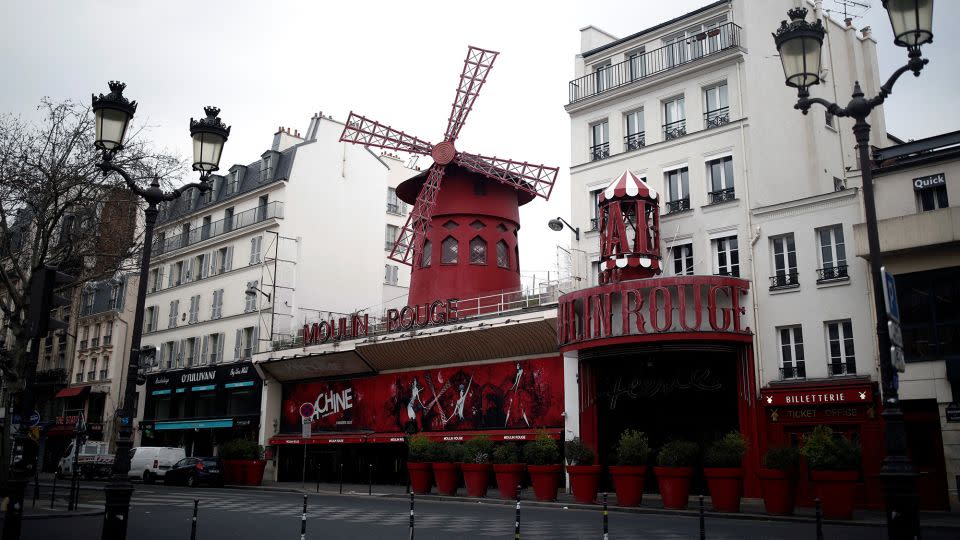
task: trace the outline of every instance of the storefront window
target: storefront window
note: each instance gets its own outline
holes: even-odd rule
[[[259,400],[255,398],[255,394],[253,390],[242,390],[240,391],[233,391],[228,395],[227,406],[227,416],[236,416],[252,414],[256,414],[259,410]]]
[[[213,392],[207,392],[205,393],[194,395],[194,417],[200,418],[216,416],[215,395]]]
[[[918,361],[945,355],[960,354],[960,311],[956,307],[960,301],[960,266],[944,269],[899,275],[895,276],[898,300],[901,312],[901,323],[906,358]]]
[[[165,420],[171,418],[171,397],[162,397],[154,400],[155,407],[154,410],[154,419],[159,420]]]

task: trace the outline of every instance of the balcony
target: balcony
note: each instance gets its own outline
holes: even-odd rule
[[[817,278],[817,284],[835,281],[848,280],[849,278],[847,270],[847,265],[835,265],[833,266],[821,268],[817,270],[818,277]]]
[[[851,375],[856,375],[856,371],[855,362],[849,361],[845,363],[841,362],[833,362],[828,364],[828,375],[831,377],[837,377]]]
[[[645,132],[638,132],[638,133],[627,135],[624,142],[625,151],[637,150],[645,146]]]
[[[590,219],[590,227],[588,231],[597,231],[599,227],[599,217],[594,217]]]
[[[806,379],[805,366],[804,362],[798,362],[797,365],[785,365],[780,368],[780,380]]]
[[[569,103],[572,104],[672,70],[704,58],[719,54],[740,44],[740,27],[733,23],[727,23],[692,36],[680,42],[672,43],[645,53],[636,57],[569,81]]]
[[[386,212],[392,214],[398,215],[402,215],[401,207],[399,203],[395,203],[388,202],[386,205]]]
[[[83,373],[79,372],[77,373],[76,374],[75,381],[76,383],[80,383],[83,382]]]
[[[99,338],[94,338],[90,339],[90,348],[95,348],[99,347]]]
[[[595,161],[604,159],[609,157],[610,155],[609,143],[604,143],[596,145],[590,147],[590,151],[591,161]]]
[[[686,119],[671,122],[663,125],[663,130],[664,140],[670,140],[682,137],[687,134],[686,127]]]
[[[100,370],[99,375],[100,380],[106,380],[108,377],[108,371],[104,369],[105,370]]]
[[[54,369],[50,369],[38,371],[35,376],[34,383],[37,385],[65,385],[68,381],[68,374],[63,368],[55,368]]]
[[[735,188],[732,187],[709,192],[710,204],[716,204],[736,199],[735,198]]]
[[[87,380],[90,381],[94,381],[95,379],[96,371],[88,371],[87,374]]]
[[[103,337],[102,346],[107,346],[111,345],[112,338],[111,334]]]
[[[88,340],[81,340],[79,343],[79,349],[82,350],[86,350],[88,347]]]
[[[705,129],[716,128],[729,123],[730,121],[729,107],[725,107],[704,113],[704,125]]]
[[[665,203],[667,214],[671,214],[680,212],[685,211],[690,209],[690,202],[689,198],[685,198],[676,200],[670,201]]]
[[[771,284],[770,286],[770,290],[774,290],[787,289],[799,287],[798,274],[795,270],[788,273],[779,273],[776,275],[770,277]]]
[[[159,255],[167,253],[246,227],[274,218],[283,218],[283,202],[275,201],[263,206],[259,206],[224,219],[192,229],[188,233],[184,233],[154,242],[153,249],[153,255]]]

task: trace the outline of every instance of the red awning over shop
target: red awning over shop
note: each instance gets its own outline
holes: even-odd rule
[[[424,434],[433,440],[441,442],[460,442],[472,439],[481,436],[485,436],[494,441],[527,441],[535,439],[540,430],[534,429],[514,429],[512,430],[483,430],[461,431],[437,432],[424,432]],[[561,434],[561,429],[549,429],[545,432],[553,439],[559,439]]]
[[[405,434],[400,432],[393,433],[347,434],[332,434],[314,435],[308,438],[304,438],[298,435],[272,437],[269,441],[270,445],[344,444],[369,443],[405,443]],[[517,429],[513,430],[482,430],[438,432],[424,432],[430,439],[440,442],[461,442],[481,436],[485,436],[494,441],[527,441],[535,439],[539,430],[533,429]],[[560,439],[561,429],[550,429],[545,431],[552,439]]]
[[[70,387],[62,389],[56,394],[55,398],[67,398],[76,397],[84,394],[90,391],[90,386],[78,386],[76,387]]]
[[[75,427],[72,425],[54,425],[47,430],[46,434],[49,438],[49,436],[69,436],[73,435],[75,431]]]
[[[362,443],[366,441],[366,434],[326,434],[324,435],[317,435],[307,438],[302,437],[298,435],[284,436],[277,436],[273,437],[269,440],[269,444],[274,445],[300,445],[323,444],[347,444]]]
[[[375,433],[371,434],[366,437],[366,442],[371,443],[402,443],[406,442],[406,435],[401,432],[397,432],[393,433]]]

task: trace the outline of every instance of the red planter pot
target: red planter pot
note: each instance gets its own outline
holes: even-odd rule
[[[433,471],[437,487],[439,493],[446,495],[456,495],[459,483],[458,463],[436,463],[433,464]]]
[[[517,488],[521,483],[525,469],[525,465],[521,464],[494,464],[493,469],[501,499],[510,500],[515,500],[517,493]]]
[[[783,470],[760,468],[759,475],[765,507],[768,514],[781,515],[792,515],[794,510],[796,486],[794,473]]]
[[[601,465],[585,465],[577,466],[569,465],[565,468],[570,477],[570,483],[574,498],[576,502],[584,504],[594,504],[596,500],[599,484],[599,480],[602,469]]]
[[[673,509],[686,509],[688,505],[690,483],[693,473],[693,467],[654,467],[654,471],[658,481],[658,485],[662,499],[664,508]]]
[[[408,462],[407,467],[410,480],[411,489],[415,494],[422,495],[430,493],[433,482],[433,472],[432,463],[428,462]]]
[[[461,466],[468,495],[472,497],[485,497],[487,493],[491,468],[491,464],[463,463]]]
[[[859,477],[859,471],[824,471],[812,470],[811,475],[816,487],[817,494],[821,501],[823,516],[828,519],[852,519],[856,483]]]
[[[527,468],[530,475],[534,490],[535,496],[538,501],[545,501],[547,502],[556,500],[560,482],[561,465],[528,465]]]
[[[240,473],[243,467],[242,460],[223,459],[224,468],[223,475],[225,484],[239,484],[240,482],[239,478],[241,477]]]
[[[637,506],[641,504],[647,470],[647,466],[610,466],[609,468],[617,498],[617,506],[630,507]]]
[[[224,483],[256,486],[261,485],[266,464],[266,460],[223,460],[225,472],[224,477]]]
[[[740,512],[740,505],[743,489],[743,477],[744,473],[742,468],[704,468],[703,470],[711,497],[712,505],[714,511],[733,513]]]

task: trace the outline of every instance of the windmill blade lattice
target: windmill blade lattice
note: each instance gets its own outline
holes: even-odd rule
[[[465,60],[459,83],[446,130],[444,140],[455,141],[471,110],[478,94],[486,80],[487,75],[499,53],[470,46]]]
[[[439,190],[441,181],[445,171],[445,166],[435,164],[430,170],[426,181],[421,188],[413,208],[394,245],[388,258],[400,263],[410,265],[414,264],[414,254],[421,254]]]
[[[356,114],[351,111],[339,141],[377,147],[381,148],[425,155],[429,155],[434,147],[428,142],[381,123]]]
[[[455,162],[467,169],[516,188],[544,198],[549,200],[558,172],[559,168],[516,161],[461,152],[457,156]]]

